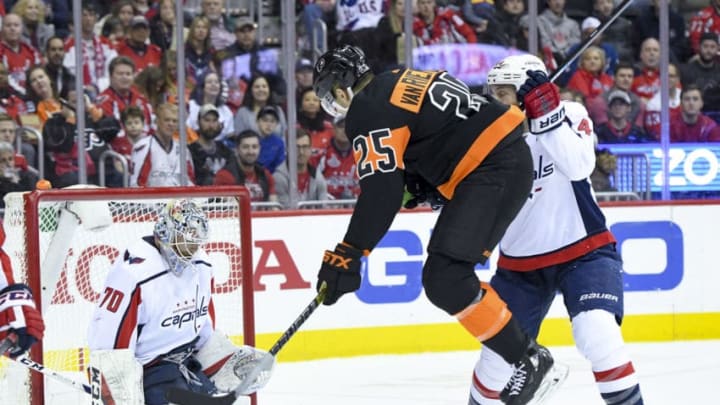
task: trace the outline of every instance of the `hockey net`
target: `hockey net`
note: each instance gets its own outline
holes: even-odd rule
[[[191,198],[204,207],[209,223],[209,239],[205,247],[215,265],[214,300],[216,327],[229,335],[236,344],[254,344],[254,330],[252,287],[252,270],[249,193],[242,187],[197,187],[122,189],[83,188],[8,194],[5,198],[6,208],[3,221],[7,238],[4,248],[11,258],[16,281],[28,283],[41,304],[46,329],[43,341],[32,349],[32,358],[46,367],[86,383],[89,354],[87,346],[87,328],[110,266],[128,245],[147,235],[151,235],[159,211],[170,199]],[[89,396],[37,373],[31,373],[21,365],[6,359],[0,359],[0,403],[4,405],[89,403]]]

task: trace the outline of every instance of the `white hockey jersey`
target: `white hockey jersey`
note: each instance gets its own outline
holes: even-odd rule
[[[173,140],[169,151],[165,150],[155,135],[140,138],[134,146],[131,154],[132,174],[130,180],[130,186],[136,187],[169,186],[178,186],[182,185],[180,179],[181,170],[180,161],[180,149],[179,142]],[[188,177],[192,186],[194,179],[194,172],[191,153],[186,147],[186,161]]]
[[[599,247],[615,241],[607,228],[604,216],[596,202],[589,178],[595,167],[593,125],[584,106],[574,102],[564,102],[567,121],[553,131],[540,135],[527,134],[526,141],[531,149],[534,166],[534,181],[529,198],[507,230],[500,243],[500,256],[497,267],[511,270],[522,271],[534,270],[566,262],[579,257]]]
[[[146,237],[129,247],[122,256],[117,259],[107,277],[105,285],[88,330],[88,342],[91,350],[128,348],[133,350],[139,363],[144,365],[180,346],[191,342],[199,336],[196,347],[202,347],[212,333],[214,312],[211,296],[212,276],[213,268],[206,252],[200,248],[190,260],[195,269],[187,268],[178,276],[168,270],[168,265],[154,244],[152,237]]]

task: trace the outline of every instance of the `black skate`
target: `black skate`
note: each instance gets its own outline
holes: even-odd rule
[[[528,348],[523,358],[513,365],[514,373],[500,395],[501,402],[510,405],[540,404],[546,399],[558,388],[566,378],[569,370],[567,366],[554,364],[554,360],[548,349],[533,342]]]

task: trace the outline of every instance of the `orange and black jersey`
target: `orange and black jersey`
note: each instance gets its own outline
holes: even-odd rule
[[[405,69],[381,73],[353,98],[346,117],[346,132],[353,146],[361,190],[344,242],[358,248],[372,250],[387,231],[401,205],[404,186],[404,171],[418,175],[437,188],[445,198],[452,199],[457,184],[484,161],[493,149],[511,140],[507,136],[524,121],[525,115],[516,107],[509,107],[492,98],[470,93],[466,84],[443,71],[421,71]]]

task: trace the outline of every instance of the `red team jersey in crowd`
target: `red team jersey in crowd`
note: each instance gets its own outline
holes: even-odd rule
[[[246,187],[251,197],[251,202],[263,202],[268,201],[268,196],[276,194],[274,178],[270,172],[265,168],[256,164],[252,171],[243,171],[244,179],[242,183],[231,171],[226,168],[220,169],[216,174],[214,180],[213,185],[242,185]],[[262,170],[264,175],[264,180],[267,184],[261,184],[261,180],[257,174],[256,170]],[[264,190],[267,189],[267,194]]]
[[[145,132],[150,132],[151,125],[153,116],[152,112],[152,108],[146,98],[134,88],[131,88],[127,96],[123,96],[110,86],[97,97],[97,106],[103,111],[104,115],[116,118],[119,121],[121,121],[121,113],[129,106],[134,105],[138,107],[143,111],[145,124],[144,126]]]
[[[20,42],[17,50],[12,49],[3,40],[0,44],[0,59],[3,65],[7,67],[9,78],[9,85],[21,94],[25,94],[26,84],[26,72],[31,66],[43,63],[41,55],[35,48],[23,42]]]
[[[426,45],[445,43],[476,43],[477,39],[476,35],[472,27],[463,20],[461,16],[450,8],[435,7],[435,12],[436,16],[432,23],[428,25],[421,19],[415,16],[413,24],[413,33]]]
[[[659,69],[644,68],[640,73],[635,76],[630,90],[646,102],[656,93],[660,90],[660,82]]]
[[[670,120],[670,134],[671,142],[716,142],[720,141],[720,126],[712,119],[702,114],[698,118],[696,124],[688,124],[683,121],[681,114],[677,114]]]
[[[694,53],[698,53],[700,38],[704,32],[713,32],[720,36],[720,10],[711,4],[711,5],[701,10],[691,18],[689,25],[689,34],[690,44]]]
[[[126,40],[120,42],[116,48],[118,55],[128,57],[134,62],[137,74],[149,66],[160,66],[162,55],[162,50],[156,44],[147,44],[143,46],[143,49],[137,49],[130,46]]]
[[[359,182],[356,171],[356,163],[351,149],[344,152],[337,149],[331,141],[320,160],[320,164],[318,168],[321,172],[326,181],[328,193],[337,199],[347,199],[356,198],[360,192]]]

